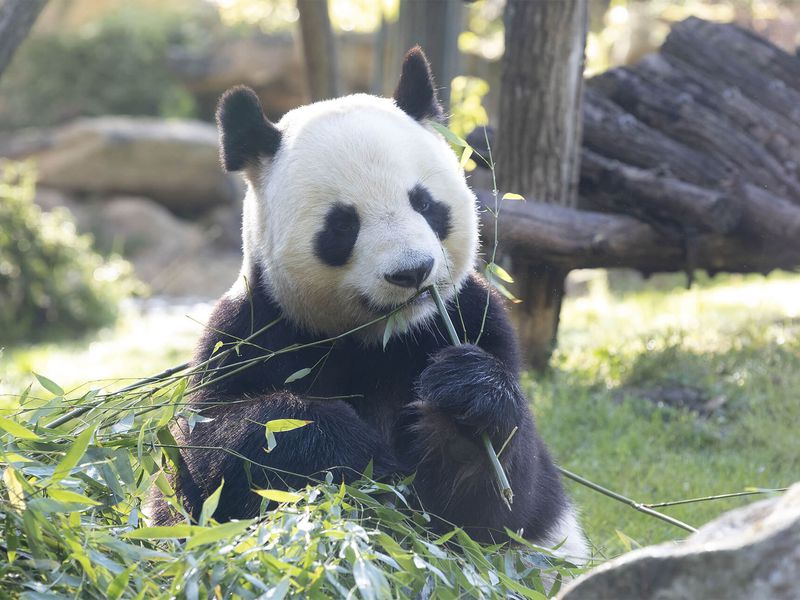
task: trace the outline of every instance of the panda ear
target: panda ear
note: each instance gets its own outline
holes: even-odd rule
[[[241,170],[249,164],[255,163],[259,157],[272,156],[278,151],[281,140],[281,131],[265,117],[259,98],[253,90],[245,86],[237,86],[226,91],[219,101],[216,113],[216,119],[220,136],[220,156],[225,169],[231,172]]]
[[[404,59],[401,76],[393,97],[398,107],[416,120],[431,119],[442,122],[444,113],[437,97],[432,74],[428,61],[423,51],[419,46],[415,46],[407,52]]]

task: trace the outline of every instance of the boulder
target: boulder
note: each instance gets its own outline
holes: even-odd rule
[[[40,185],[70,193],[103,195],[130,194],[149,197],[178,214],[193,215],[219,205],[232,205],[243,194],[239,178],[224,173],[219,164],[217,131],[213,125],[197,121],[182,121],[114,116],[108,117],[79,119],[66,125],[46,130],[25,131],[0,143],[0,155],[16,159],[32,159],[37,162]]]
[[[601,565],[572,582],[562,590],[558,600],[591,600],[611,598],[618,600],[677,600],[694,599],[757,600],[795,600],[800,592],[800,482],[779,497],[765,500],[729,512],[704,526],[682,542],[657,545],[633,551]]]
[[[114,197],[99,205],[91,229],[101,246],[116,248],[132,263],[136,275],[149,286],[152,293],[157,295],[212,298],[220,296],[234,281],[241,265],[241,254],[239,250],[220,250],[216,243],[216,234],[200,225],[177,218],[161,206],[146,198],[134,197]]]

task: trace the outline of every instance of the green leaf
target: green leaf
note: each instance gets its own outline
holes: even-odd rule
[[[4,417],[0,417],[0,428],[13,436],[17,439],[37,440],[41,439],[41,437],[20,424]]]
[[[487,278],[491,285],[497,289],[500,294],[510,301],[515,304],[523,302],[519,299],[502,284],[491,272],[486,272]]]
[[[66,453],[65,456],[57,466],[50,479],[54,483],[59,481],[69,474],[72,468],[76,466],[78,462],[84,454],[96,429],[97,425],[93,425],[88,428],[78,435],[75,441]]]
[[[215,345],[212,350],[211,356],[213,356],[219,349],[223,347],[224,343],[220,340]]]
[[[7,467],[3,474],[3,481],[6,486],[6,490],[9,497],[9,503],[12,508],[21,513],[26,509],[24,490],[18,477],[17,472],[13,467]]]
[[[266,427],[271,431],[275,433],[288,432],[305,426],[314,422],[310,420],[290,419],[279,419],[266,422]]]
[[[75,503],[89,505],[98,505],[102,504],[82,494],[59,488],[49,488],[48,493],[49,497],[60,502],[71,503]]]
[[[219,486],[203,503],[200,516],[198,522],[200,526],[205,526],[210,518],[211,518],[217,509],[224,484],[224,477]]]
[[[138,567],[138,563],[136,563],[131,565],[117,575],[111,582],[106,592],[107,600],[119,600],[119,599],[127,588],[130,576],[131,573]]]
[[[473,150],[470,146],[467,146],[463,149],[460,160],[460,165],[462,169],[465,168],[471,157]]]
[[[285,379],[284,384],[289,384],[295,381],[302,379],[308,375],[312,372],[312,368],[304,368],[295,372]]]
[[[139,540],[150,539],[163,539],[186,538],[190,536],[192,529],[197,529],[187,524],[177,524],[179,525],[146,527],[142,528],[123,534],[122,538]]]
[[[257,494],[272,501],[280,503],[296,503],[305,497],[301,494],[279,490],[265,489],[263,490],[252,490]]]
[[[442,124],[433,122],[431,124],[435,130],[444,136],[447,141],[454,145],[461,147],[469,147],[469,144],[462,138],[453,132],[448,128]]]
[[[33,374],[42,386],[44,388],[52,393],[57,396],[64,396],[64,390],[54,382],[48,378],[42,375],[38,374],[34,372]]]
[[[514,193],[508,193],[504,194],[501,199],[504,200],[508,200],[525,201],[525,199],[522,195]]]
[[[514,283],[514,279],[508,272],[496,263],[492,262],[487,265],[487,269],[494,275],[500,279],[508,283]]]
[[[193,533],[187,542],[185,548],[189,550],[205,544],[215,543],[221,540],[227,539],[243,532],[251,525],[252,521],[249,520],[245,521],[236,521],[224,523],[210,528],[193,528]]]

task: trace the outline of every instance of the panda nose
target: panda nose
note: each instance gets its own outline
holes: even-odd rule
[[[429,257],[417,265],[413,267],[400,270],[390,273],[384,275],[385,280],[393,284],[401,287],[419,289],[421,285],[430,274],[434,264],[434,259]]]

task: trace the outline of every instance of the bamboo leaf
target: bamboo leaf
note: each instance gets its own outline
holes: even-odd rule
[[[496,263],[491,262],[487,265],[487,269],[494,275],[498,278],[508,283],[514,283],[513,277],[504,269]]]
[[[20,424],[8,418],[0,417],[0,429],[1,429],[10,434],[16,439],[39,440],[41,437]]]
[[[246,521],[236,521],[224,523],[210,528],[193,528],[194,532],[187,542],[185,548],[190,550],[199,546],[216,542],[230,538],[245,531],[251,525],[252,521],[248,520]]]
[[[9,503],[13,509],[21,513],[25,511],[25,503],[24,490],[21,483],[18,478],[17,471],[12,467],[7,467],[3,474],[3,481],[6,486],[9,499]]]
[[[312,372],[312,368],[304,368],[295,372],[285,379],[284,384],[289,384],[305,377]]]
[[[219,486],[203,503],[200,516],[198,522],[200,526],[205,526],[210,518],[211,518],[217,509],[224,484],[224,477]]]
[[[263,490],[252,490],[257,494],[269,500],[280,503],[295,503],[301,500],[304,496],[300,494],[286,491],[269,489],[265,489]]]
[[[460,160],[460,165],[463,170],[468,163],[472,155],[473,149],[469,146],[467,146],[463,149]]]
[[[119,600],[125,590],[127,589],[130,576],[133,571],[138,567],[138,563],[136,563],[131,565],[116,575],[109,585],[106,593],[108,600]]]
[[[71,503],[75,503],[89,505],[100,505],[102,504],[82,494],[59,488],[51,488],[48,492],[49,497],[60,502]]]
[[[42,386],[44,388],[48,391],[52,393],[56,396],[64,396],[64,390],[54,382],[48,378],[42,375],[38,374],[34,372],[33,374]]]
[[[267,428],[274,433],[288,432],[305,426],[314,422],[310,420],[288,419],[269,420],[266,424]]]
[[[139,540],[152,539],[166,539],[185,538],[190,536],[192,529],[198,529],[187,524],[177,524],[179,525],[145,527],[123,534],[122,538]]]
[[[88,428],[78,435],[75,441],[66,453],[63,459],[57,466],[50,479],[54,483],[59,481],[68,475],[73,468],[83,456],[96,429],[97,425],[93,425]]]
[[[447,141],[454,145],[461,147],[469,147],[469,144],[462,138],[453,132],[448,128],[442,124],[433,122],[431,124],[435,130],[444,136]]]
[[[525,199],[522,195],[514,193],[506,193],[502,196],[502,200],[504,200],[525,201]]]

